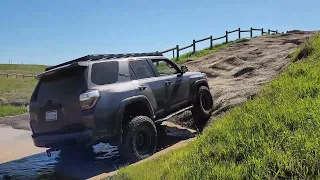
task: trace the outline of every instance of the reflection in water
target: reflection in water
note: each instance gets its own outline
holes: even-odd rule
[[[47,157],[46,153],[42,153],[27,157],[17,160],[6,163],[0,164],[0,178],[17,179],[86,179],[97,175],[102,173],[106,173],[117,169],[122,166],[128,164],[126,161],[120,158],[116,147],[111,146],[107,144],[99,143],[101,144],[96,145],[92,150],[82,151],[81,152],[77,151],[72,152],[68,151],[56,152],[52,152],[51,158]]]

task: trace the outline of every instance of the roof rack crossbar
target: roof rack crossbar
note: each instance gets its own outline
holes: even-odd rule
[[[162,53],[158,52],[144,53],[133,53],[115,54],[96,54],[84,56],[67,62],[53,66],[46,68],[45,71],[46,71],[59,67],[74,63],[82,61],[94,61],[102,59],[107,59],[122,58],[131,57],[148,56],[162,56]]]

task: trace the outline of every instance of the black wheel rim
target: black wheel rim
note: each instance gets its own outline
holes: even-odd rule
[[[209,93],[203,93],[201,97],[201,104],[202,108],[206,111],[210,111],[212,107],[213,104],[212,101],[211,95],[207,94]]]
[[[141,155],[145,155],[148,154],[151,146],[151,137],[150,139],[149,131],[148,131],[144,129],[139,131],[138,131],[135,138],[135,144],[137,152]]]

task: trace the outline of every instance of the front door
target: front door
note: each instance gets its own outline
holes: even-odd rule
[[[168,94],[168,107],[170,107],[170,110],[175,110],[180,108],[185,105],[188,101],[189,94],[190,88],[190,84],[187,76],[183,76],[183,74],[181,74],[181,70],[173,63],[170,61],[166,59],[162,59],[158,58],[160,59],[151,59],[152,64],[154,68],[159,79],[163,79],[164,81],[166,90]]]
[[[136,78],[134,81],[131,77],[131,81],[133,84],[137,89],[139,95],[143,95],[147,97],[151,104],[153,108],[154,112],[156,116],[160,116],[165,113],[165,110],[168,104],[168,93],[166,92],[165,85],[165,79],[156,77],[156,75],[150,64],[147,60],[143,59],[144,60],[135,60],[129,61],[130,68],[133,72]]]

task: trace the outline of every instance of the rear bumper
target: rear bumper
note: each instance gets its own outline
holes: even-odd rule
[[[83,144],[90,144],[95,142],[95,139],[93,135],[93,131],[91,130],[87,130],[87,131],[76,133],[65,134],[51,135],[46,135],[36,136],[32,135],[32,138],[35,146],[39,147],[52,148],[59,148],[63,147],[76,145]]]

